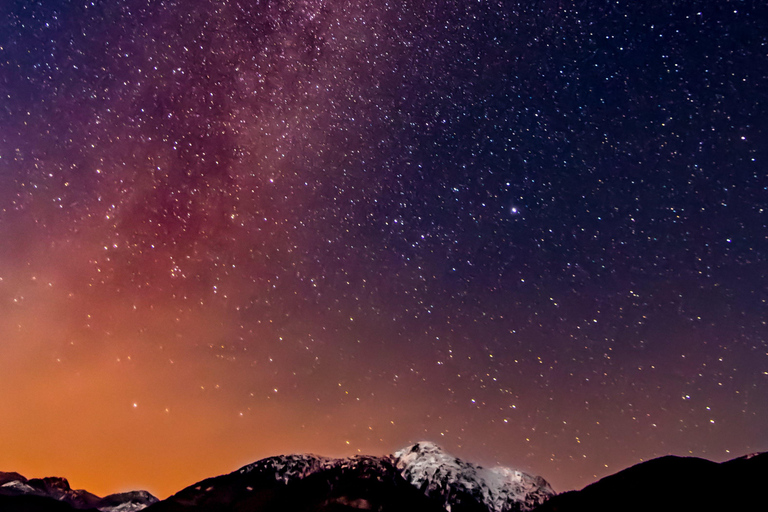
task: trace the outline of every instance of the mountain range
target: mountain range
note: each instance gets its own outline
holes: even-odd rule
[[[359,510],[391,512],[565,512],[622,510],[626,511],[733,510],[768,510],[768,501],[759,490],[768,475],[768,453],[754,454],[720,463],[693,457],[667,456],[642,463],[600,480],[580,490],[557,494],[543,478],[505,467],[488,468],[451,456],[432,442],[420,442],[389,455],[331,458],[308,454],[269,457],[245,466],[234,472],[198,482],[161,501],[145,491],[116,494],[101,498],[82,490],[72,490],[64,478],[28,479],[16,473],[0,473],[0,511],[5,512],[139,512],[335,512]]]
[[[84,510],[104,512],[137,512],[158,501],[156,497],[145,491],[136,491],[109,495],[102,498],[83,490],[72,490],[67,479],[56,477],[36,478],[28,479],[18,473],[12,472],[8,473],[0,472],[0,512],[36,512]]]

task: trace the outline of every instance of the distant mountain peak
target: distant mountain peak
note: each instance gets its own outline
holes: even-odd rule
[[[91,510],[95,509],[101,512],[137,512],[158,501],[153,495],[146,491],[136,491],[114,494],[102,498],[84,490],[73,490],[67,479],[59,477],[49,477],[28,479],[17,473],[0,473],[0,497],[6,496],[10,499],[17,499],[23,497],[34,497],[37,501],[36,510],[40,507],[45,507],[45,500],[68,505],[72,510],[84,509]],[[5,506],[0,501],[0,511]]]

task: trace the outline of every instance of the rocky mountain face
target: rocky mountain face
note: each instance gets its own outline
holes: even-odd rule
[[[347,459],[332,459],[307,455],[291,455],[264,459],[227,475],[204,480],[149,508],[146,512],[233,512],[257,511],[261,512],[294,511],[341,511],[359,509],[412,512],[420,511],[437,512],[443,510],[397,474],[396,470],[390,461],[376,457],[359,456]]]
[[[37,511],[45,512],[49,511],[70,511],[83,510],[105,512],[138,512],[159,500],[146,491],[136,491],[125,493],[113,494],[102,498],[84,490],[72,490],[66,478],[52,477],[28,479],[17,473],[6,473],[0,472],[0,508],[3,512],[18,511],[30,512]]]
[[[506,468],[486,469],[450,456],[432,443],[418,443],[389,457],[360,456],[336,459],[309,455],[289,455],[268,458],[246,466],[228,475],[204,480],[149,508],[146,512],[281,511],[337,511],[361,509],[382,511],[527,512],[554,493],[544,479]]]
[[[698,458],[667,456],[645,462],[604,478],[580,491],[572,491],[555,496],[538,508],[535,512],[604,512],[620,510],[626,512],[674,512],[683,511],[714,512],[760,510],[768,510],[768,498],[763,490],[768,476],[768,452],[746,456],[721,463]]]

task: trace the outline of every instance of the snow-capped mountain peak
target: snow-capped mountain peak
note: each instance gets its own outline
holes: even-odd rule
[[[463,503],[480,502],[493,512],[521,511],[530,511],[555,493],[549,485],[542,477],[529,475],[521,471],[504,467],[487,468],[464,461],[447,454],[436,444],[429,442],[420,442],[394,453],[396,466],[406,480],[432,498],[440,500],[448,511]]]
[[[244,503],[258,503],[267,510],[324,510],[330,506],[348,506],[385,511],[416,512],[460,511],[527,512],[554,493],[544,480],[509,468],[486,469],[450,456],[434,443],[422,442],[404,449],[392,455],[376,456],[361,455],[339,458],[324,457],[311,454],[280,455],[266,458],[247,465],[232,473],[207,479],[188,487],[152,508],[153,512],[176,512],[186,510],[231,510],[231,503],[243,503],[243,510],[251,510]]]

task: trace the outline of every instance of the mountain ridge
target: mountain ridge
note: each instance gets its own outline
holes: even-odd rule
[[[29,479],[16,472],[0,472],[0,510],[14,510],[17,506],[19,510],[45,510],[49,507],[56,510],[95,510],[101,512],[137,512],[158,501],[158,499],[148,492],[142,490],[111,494],[102,498],[85,490],[79,489],[72,489],[66,478],[56,477],[33,478]]]
[[[528,512],[555,492],[544,479],[511,469],[489,469],[451,456],[432,442],[419,442],[390,455],[379,456],[361,455],[339,458],[324,457],[310,454],[274,456],[257,461],[229,474],[204,480],[188,487],[150,508],[148,512],[171,510],[209,511],[240,510],[238,502],[259,503],[260,510],[282,510],[287,508],[280,500],[292,500],[292,507],[303,510],[334,510],[368,508],[383,510],[404,510],[406,506],[418,510],[480,511],[501,512]],[[314,496],[300,503],[294,498],[297,493]]]
[[[145,490],[114,494],[101,498],[84,490],[72,490],[66,478],[52,477],[28,479],[16,472],[0,472],[0,511],[5,512],[304,512],[334,512],[362,510],[410,512],[597,512],[617,510],[666,512],[689,510],[720,512],[724,510],[751,510],[756,502],[768,511],[768,501],[760,492],[768,471],[768,452],[748,454],[719,463],[696,457],[664,456],[640,463],[603,478],[581,489],[556,494],[544,478],[506,467],[487,468],[452,456],[433,443],[422,441],[385,456],[360,455],[337,458],[308,454],[277,455],[256,461],[227,474],[208,478],[186,487],[161,502]]]

